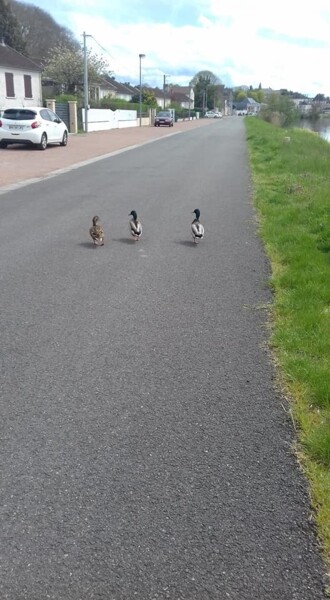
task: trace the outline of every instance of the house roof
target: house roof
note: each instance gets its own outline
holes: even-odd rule
[[[40,72],[42,69],[35,63],[30,59],[17,51],[1,42],[0,45],[0,66],[8,68],[20,69],[29,71]]]
[[[256,106],[254,107],[260,106],[260,103],[256,102],[253,98],[247,98],[239,102],[235,101],[233,103],[233,107],[239,110],[246,109],[248,105],[249,106]]]
[[[138,90],[129,84],[123,84],[115,80],[114,78],[107,76],[103,78],[103,82],[106,82],[107,86],[116,91],[117,93],[124,94],[132,96],[139,92],[138,91]]]
[[[164,90],[157,87],[153,87],[155,88],[148,88],[154,93],[155,97],[155,98],[162,99],[164,98]],[[167,90],[165,90],[165,97],[166,99],[170,99],[170,96]]]
[[[171,90],[171,99],[178,102],[186,102],[184,103],[190,102],[190,99],[188,95],[184,93],[176,91]]]
[[[175,93],[185,94],[185,95],[189,96],[189,95],[193,89],[193,86],[176,86],[172,85],[171,88]]]

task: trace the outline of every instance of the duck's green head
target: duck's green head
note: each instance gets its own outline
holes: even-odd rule
[[[196,209],[192,212],[195,213],[196,219],[199,219],[200,215],[200,210],[198,209]]]
[[[100,220],[98,216],[94,216],[92,220],[94,226],[96,225],[99,220]]]
[[[134,210],[132,210],[129,216],[132,216],[134,220],[137,220],[137,212]]]

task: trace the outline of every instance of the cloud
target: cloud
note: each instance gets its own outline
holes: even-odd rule
[[[259,0],[254,0],[253,6],[246,0],[237,0],[233,3],[221,3],[217,0],[143,0],[132,0],[126,3],[121,0],[68,0],[56,0],[48,7],[45,0],[37,0],[36,4],[50,12],[55,19],[66,25],[79,37],[85,31],[94,37],[87,40],[93,51],[101,52],[94,39],[107,51],[110,67],[117,78],[137,83],[139,75],[139,53],[147,54],[143,64],[143,79],[151,85],[162,86],[163,75],[167,74],[172,82],[187,84],[198,71],[207,69],[213,72],[227,85],[249,85],[258,86],[260,81],[264,87],[292,89],[313,95],[319,92],[330,95],[329,78],[325,67],[330,61],[329,29],[330,13],[327,0],[314,0],[307,10],[299,10],[302,5],[296,1],[278,0],[275,5]]]
[[[324,40],[307,38],[303,38],[274,31],[271,29],[264,29],[264,28],[257,31],[257,35],[263,38],[280,42],[286,43],[304,48],[316,48],[325,49],[330,47],[330,43]]]

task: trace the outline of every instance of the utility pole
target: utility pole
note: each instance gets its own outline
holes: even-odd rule
[[[89,104],[88,81],[88,71],[87,56],[87,52],[86,37],[92,37],[84,32],[83,35],[83,40],[84,62],[84,115],[85,117],[84,122],[84,127],[86,134],[88,131],[88,116]]]
[[[189,87],[189,112],[188,117],[189,115],[189,122],[191,118],[191,87]]]
[[[166,76],[164,73],[163,80],[163,107],[165,110],[166,104]]]
[[[142,125],[142,71],[141,64],[142,60],[146,55],[140,52],[139,57],[139,124],[140,128]]]

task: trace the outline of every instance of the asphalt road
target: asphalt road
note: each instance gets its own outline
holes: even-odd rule
[[[318,600],[324,597],[322,564],[311,519],[307,488],[292,451],[293,432],[273,380],[274,374],[267,348],[267,306],[271,301],[268,265],[256,232],[243,122],[233,117],[135,149],[73,171],[0,196],[2,388],[2,573],[0,581],[0,599],[23,600]],[[87,234],[93,214],[99,214],[106,230],[106,246],[94,250]],[[207,236],[196,248],[191,242],[190,225],[194,208],[199,208]],[[128,214],[135,208],[143,221],[143,239],[136,244],[129,239]]]

